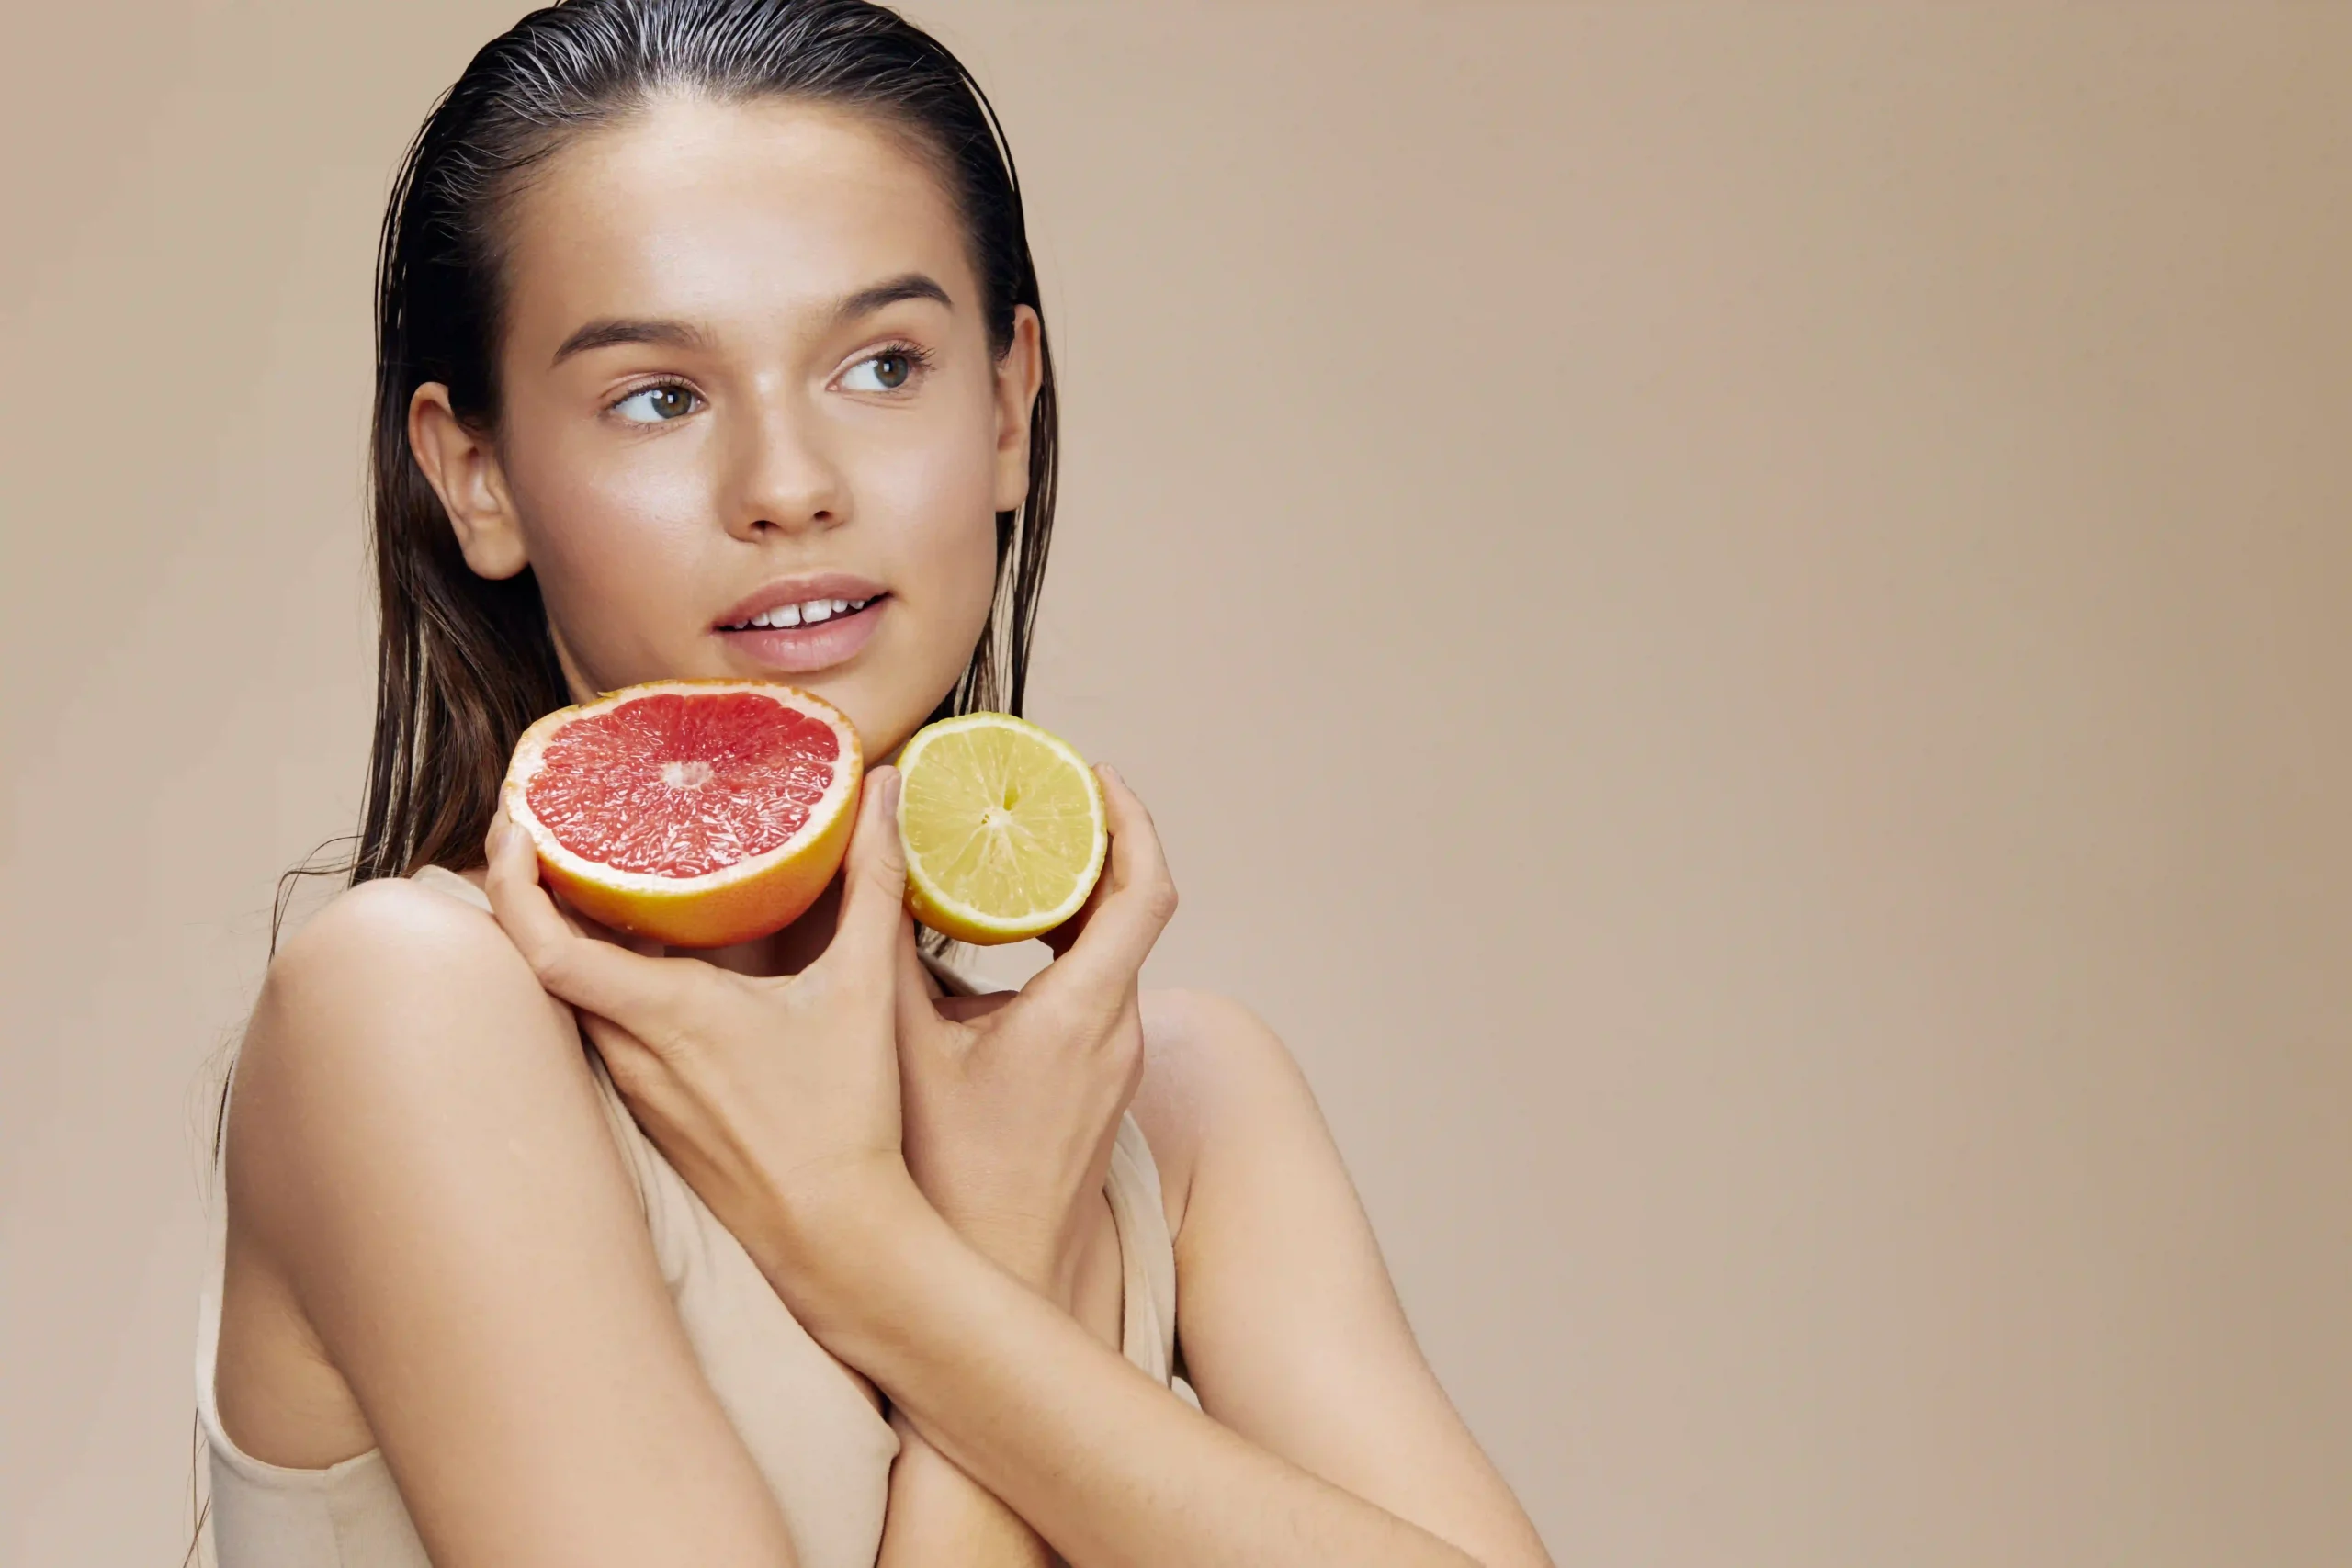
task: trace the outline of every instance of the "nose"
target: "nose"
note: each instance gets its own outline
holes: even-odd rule
[[[849,519],[848,492],[843,473],[828,444],[820,419],[786,389],[779,386],[763,389],[732,433],[729,489],[724,504],[729,534],[751,542],[771,534],[797,535],[836,527]]]

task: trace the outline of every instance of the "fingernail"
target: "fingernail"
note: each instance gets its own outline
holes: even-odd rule
[[[902,774],[895,768],[890,768],[883,783],[882,793],[882,807],[885,812],[895,815],[900,799]]]
[[[1107,781],[1116,784],[1123,784],[1124,780],[1116,769],[1108,762],[1099,764],[1101,773]]]

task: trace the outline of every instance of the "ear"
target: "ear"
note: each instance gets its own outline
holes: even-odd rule
[[[1027,498],[1033,414],[1044,371],[1042,323],[1035,309],[1024,305],[1015,307],[1012,337],[994,369],[997,425],[995,512],[1014,511]]]
[[[419,467],[443,503],[468,566],[480,577],[495,580],[514,577],[528,564],[526,549],[493,444],[487,435],[456,415],[445,384],[426,382],[413,393],[408,412],[408,441]]]

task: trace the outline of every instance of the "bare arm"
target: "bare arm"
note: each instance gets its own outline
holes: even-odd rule
[[[865,1282],[893,1306],[887,1318],[850,1307],[837,1351],[875,1377],[928,1437],[1078,1563],[1482,1563],[1487,1568],[1540,1568],[1549,1561],[1526,1516],[1455,1413],[1416,1345],[1363,1209],[1306,1083],[1279,1040],[1247,1010],[1216,998],[1162,994],[1148,1008],[1148,1066],[1135,1105],[1178,1197],[1179,1326],[1189,1372],[1211,1420],[1202,1418],[1023,1299],[961,1263],[910,1234],[911,1275]],[[1148,823],[1115,787],[1112,796],[1129,852],[1120,880],[1143,892],[1159,876]],[[1081,1069],[1064,1064],[1055,1083],[1024,1085],[1023,1097],[1069,1098]],[[1118,941],[1121,915],[1111,914],[1101,937]]]
[[[1374,1502],[1348,1492],[1182,1404],[1055,1308],[972,1252],[911,1191],[887,1220],[870,1200],[858,1205],[876,1243],[862,1258],[845,1255],[823,1281],[787,1267],[776,1276],[817,1336],[869,1374],[956,1465],[1012,1506],[1075,1565],[1342,1564],[1415,1568],[1468,1568],[1479,1559]],[[754,1248],[755,1257],[800,1252],[791,1243]]]
[[[902,1444],[892,1472],[886,1526],[877,1568],[931,1568],[951,1562],[957,1568],[1049,1568],[1061,1561],[1021,1517],[943,1455],[902,1412],[893,1412],[892,1424]],[[1059,1303],[1098,1340],[1115,1348],[1123,1337],[1123,1283],[1119,1240],[1107,1201],[1098,1199],[1091,1208],[1096,1224],[1092,1243],[1074,1262],[1069,1301]]]
[[[1011,1294],[992,1294],[979,1273],[953,1286],[927,1270],[955,1268],[916,1238],[908,1256],[924,1260],[896,1285],[865,1282],[895,1303],[886,1323],[856,1311],[839,1348],[910,1409],[914,1425],[1078,1563],[1216,1562],[1482,1563],[1487,1568],[1542,1568],[1550,1562],[1523,1511],[1459,1418],[1416,1345],[1361,1205],[1305,1079],[1278,1039],[1247,1010],[1217,998],[1165,994],[1151,998],[1149,1068],[1136,1106],[1178,1200],[1179,1322],[1189,1372],[1213,1421],[1204,1420]]]
[[[891,1472],[888,1506],[876,1568],[935,1568],[947,1563],[958,1568],[1051,1568],[1057,1560],[1040,1537],[1017,1514],[956,1466],[901,1416],[893,1419],[902,1447]]]
[[[1075,1563],[1480,1563],[1486,1568],[1544,1568],[1550,1562],[1524,1513],[1456,1415],[1415,1344],[1365,1217],[1308,1088],[1279,1040],[1245,1010],[1214,997],[1154,997],[1149,1069],[1135,1109],[1181,1190],[1179,1323],[1189,1372],[1213,1421],[1197,1416],[1080,1336],[1065,1334],[1017,1295],[915,1280],[931,1310],[875,1333],[866,1316],[846,1328],[848,1359],[866,1368],[961,1464],[1033,1522]]]
[[[490,919],[431,891],[392,882],[358,888],[321,915],[274,964],[239,1063],[227,1154],[232,1255],[280,1277],[381,1449],[424,1544],[440,1568],[586,1568],[678,1562],[745,1568],[788,1568],[794,1559],[782,1516],[695,1363],[662,1280],[569,1012],[549,999]],[[266,1422],[266,1394],[237,1384],[224,1363],[223,1409],[233,1434]]]
[[[895,836],[863,819],[829,980],[884,1018],[870,1055],[775,1054],[768,1017],[809,991],[809,981],[760,992],[729,985],[707,966],[646,958],[565,936],[517,846],[494,850],[490,888],[502,922],[548,988],[603,1018],[597,1044],[640,1118],[818,1339],[876,1382],[926,1439],[1076,1565],[1337,1564],[1434,1568],[1530,1568],[1545,1563],[1541,1546],[1422,1367],[1347,1182],[1302,1083],[1284,1089],[1269,1063],[1288,1066],[1270,1035],[1210,1019],[1209,1080],[1271,1107],[1197,1149],[1183,1256],[1226,1282],[1204,1308],[1207,1342],[1189,1349],[1206,1385],[1227,1391],[1286,1359],[1315,1357],[1313,1338],[1338,1325],[1373,1389],[1323,1411],[1299,1405],[1334,1389],[1338,1359],[1236,1410],[1260,1439],[1190,1408],[1094,1337],[1042,1284],[1073,1198],[1100,1189],[1104,1142],[1142,1067],[1134,976],[1175,902],[1147,817],[1125,787],[1105,777],[1113,818],[1112,890],[1067,953],[988,1020],[984,1043],[956,1045],[962,1087],[909,1113],[935,1135],[973,1113],[1020,1118],[1025,1134],[957,1185],[953,1202],[1001,1242],[994,1261],[958,1235],[910,1170],[894,1113],[854,1140],[836,1129],[899,1110],[899,1076],[876,1070],[896,1055],[882,972],[909,947]],[[1300,1311],[1272,1314],[1252,1359],[1217,1350],[1252,1331],[1242,1307],[1262,1290],[1308,1291]],[[910,1106],[941,1081],[947,1061],[919,1066],[908,1081]],[[1413,1424],[1404,1442],[1353,1429],[1367,1420]],[[1010,1092],[1043,1066],[1052,1093]],[[1233,1212],[1247,1202],[1267,1211],[1254,1227]],[[883,812],[896,777],[876,769]],[[1025,1212],[1045,1224],[1001,1228]]]
[[[1300,1468],[1457,1546],[1490,1568],[1531,1568],[1549,1562],[1529,1519],[1458,1416],[1417,1346],[1367,1219],[1306,1079],[1279,1039],[1248,1010],[1214,996],[1161,992],[1150,1006],[1151,1066],[1136,1112],[1155,1143],[1184,1157],[1182,1224],[1177,1235],[1180,1329],[1190,1377],[1207,1411],[1236,1432]]]
[[[928,1568],[951,1562],[958,1568],[1043,1568],[1060,1562],[1026,1521],[940,1453],[904,1414],[893,1412],[892,1422],[901,1439],[900,1456],[893,1471],[879,1568]],[[1059,1302],[1098,1341],[1115,1348],[1122,1343],[1124,1325],[1123,1270],[1119,1238],[1107,1201],[1098,1197],[1090,1209],[1094,1233],[1072,1261],[1067,1300]],[[1049,1302],[1057,1299],[1054,1292],[1041,1292]]]

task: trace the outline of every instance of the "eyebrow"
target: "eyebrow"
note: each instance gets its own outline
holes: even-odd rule
[[[693,323],[671,320],[627,319],[605,319],[588,322],[573,332],[560,344],[550,363],[550,368],[581,353],[621,344],[649,344],[687,349],[705,349],[711,345],[710,334]]]
[[[883,309],[888,305],[912,299],[928,299],[952,310],[954,301],[944,288],[929,276],[917,272],[910,272],[844,297],[833,310],[834,322],[842,324]]]
[[[697,324],[677,320],[614,318],[589,321],[571,333],[556,350],[549,368],[576,355],[599,348],[625,344],[646,344],[685,349],[706,350],[712,346],[711,333]],[[903,300],[928,299],[953,310],[953,300],[942,285],[925,274],[909,273],[843,297],[831,312],[835,324],[846,323]]]

